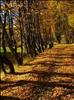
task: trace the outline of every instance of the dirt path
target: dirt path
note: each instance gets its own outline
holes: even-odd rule
[[[58,45],[51,49],[48,49],[46,50],[42,53],[37,56],[34,60],[27,64],[23,66],[19,66],[18,72],[17,69],[15,75],[7,75],[2,79],[0,84],[1,88],[1,99],[4,100],[74,100],[74,44],[72,45]]]

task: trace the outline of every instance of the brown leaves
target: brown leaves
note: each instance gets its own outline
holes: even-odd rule
[[[16,69],[16,71],[15,75],[10,75],[4,76],[6,77],[2,79],[1,88],[1,96],[11,96],[20,98],[20,100],[50,100],[48,99],[53,100],[73,100],[74,98],[74,88],[73,90],[74,84],[74,57],[71,55],[73,55],[74,47],[73,45],[59,45],[51,49],[46,50],[42,53],[37,56],[34,60],[28,63],[24,66],[20,66],[20,67]]]

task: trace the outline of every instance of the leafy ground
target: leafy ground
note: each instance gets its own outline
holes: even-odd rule
[[[48,49],[44,51],[44,52],[40,54],[33,60],[28,63],[23,65],[24,66],[18,66],[20,67],[16,69],[16,71],[15,75],[4,75],[6,76],[2,78],[0,85],[1,90],[0,88],[1,93],[0,95],[2,100],[74,100],[74,44],[71,44],[67,45],[57,45],[51,49]]]

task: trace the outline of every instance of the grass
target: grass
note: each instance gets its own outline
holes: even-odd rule
[[[6,47],[7,53],[10,53],[11,51],[9,47]],[[17,48],[17,52],[20,53],[21,52],[21,48]],[[3,49],[4,48],[0,47],[0,52],[3,53]]]

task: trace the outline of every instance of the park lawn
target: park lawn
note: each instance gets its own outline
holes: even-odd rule
[[[9,47],[6,47],[7,53],[10,53],[11,51]],[[21,52],[21,48],[19,48],[21,47],[17,48],[17,52],[20,53]],[[0,49],[0,53],[3,53],[3,50],[1,46]]]

